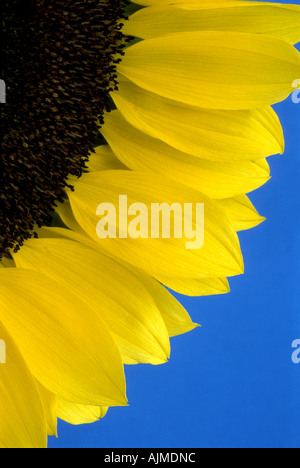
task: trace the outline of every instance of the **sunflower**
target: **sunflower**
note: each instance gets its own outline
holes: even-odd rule
[[[197,327],[169,290],[192,296],[223,294],[229,291],[228,278],[243,273],[243,260],[237,232],[257,226],[265,219],[257,213],[247,194],[270,180],[270,172],[266,157],[284,152],[284,138],[279,120],[271,105],[284,99],[293,91],[292,84],[300,72],[300,55],[294,47],[300,36],[300,8],[296,6],[257,2],[184,0],[140,0],[138,5],[121,0],[85,1],[4,0],[2,10],[3,40],[1,64],[7,91],[6,104],[1,105],[0,244],[0,339],[5,345],[5,364],[0,364],[0,446],[5,447],[46,447],[48,435],[57,435],[57,417],[74,424],[94,422],[105,415],[109,407],[127,405],[124,366],[142,363],[157,365],[167,362],[170,355],[170,338],[190,331]],[[201,249],[187,250],[184,238],[99,238],[96,231],[98,203],[106,202],[117,206],[120,195],[126,194],[128,203],[141,203],[149,209],[152,203],[200,203],[205,205],[205,242]]]

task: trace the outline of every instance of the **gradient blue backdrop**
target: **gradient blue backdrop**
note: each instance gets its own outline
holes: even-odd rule
[[[217,447],[300,448],[299,422],[300,418],[300,365],[292,364],[292,341],[300,338],[299,282],[300,258],[300,209],[300,104],[294,104],[289,100],[274,107],[281,117],[286,139],[285,156],[276,156],[270,159],[272,178],[269,183],[251,195],[251,199],[257,208],[268,220],[256,229],[241,233],[240,238],[246,266],[245,275],[230,280],[232,290],[229,295],[204,298],[180,298],[194,320],[202,324],[202,328],[184,336],[172,339],[172,355],[169,363],[160,367],[142,366],[126,368],[128,392],[130,407],[111,409],[103,420],[92,425],[75,427],[59,422],[59,439],[51,438],[48,445],[52,448],[213,448]]]

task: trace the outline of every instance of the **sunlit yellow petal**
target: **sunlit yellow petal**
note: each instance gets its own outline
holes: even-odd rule
[[[135,85],[127,80],[120,80],[119,89],[111,94],[119,110],[127,121],[142,132],[159,139],[181,151],[200,158],[215,160],[230,159],[239,160],[263,157],[278,153],[284,153],[284,140],[283,133],[279,119],[271,107],[251,110],[226,111],[203,109],[174,101],[150,92]],[[106,115],[106,124],[110,115]]]
[[[35,239],[27,241],[16,257],[17,267],[31,269],[49,276],[80,297],[106,324],[123,357],[123,363],[130,363],[132,359],[136,362],[159,364],[166,362],[169,357],[170,349],[167,331],[159,311],[144,285],[143,281],[139,279],[128,270],[99,252],[85,245],[66,239]]]
[[[95,172],[105,170],[122,169],[124,168],[122,164],[114,155],[110,149],[108,145],[103,145],[95,148],[95,152],[90,155],[87,165],[89,172]]]
[[[53,436],[57,436],[57,398],[54,394],[50,392],[42,385],[37,381],[36,382],[40,395],[43,405],[47,422],[47,431],[48,435]]]
[[[230,289],[228,282],[226,278],[216,278],[194,279],[176,278],[172,276],[166,277],[160,276],[160,282],[175,292],[189,296],[202,296],[222,294],[228,293]],[[82,235],[81,233],[67,229],[51,227],[45,227],[39,230],[38,230],[40,238],[68,238],[87,245],[93,249],[99,249],[101,252],[101,245],[86,234]],[[141,270],[137,270],[139,274],[141,274]],[[128,263],[125,268],[129,268]],[[131,271],[136,271],[133,267]]]
[[[270,175],[270,167],[267,159],[259,158],[257,159],[255,159],[255,164],[262,169],[269,175]]]
[[[93,423],[104,417],[108,411],[108,407],[102,407],[82,405],[75,404],[58,398],[57,412],[58,418],[59,418],[73,425],[88,424]]]
[[[209,31],[178,33],[143,41],[128,48],[123,61],[118,67],[119,72],[141,87],[165,97],[189,104],[212,109],[253,109],[276,103],[283,100],[293,91],[292,84],[299,76],[300,70],[300,54],[294,47],[284,41],[272,37],[246,33]]]
[[[64,399],[79,403],[95,405],[126,405],[125,392],[125,382],[121,358],[118,351],[104,322],[83,302],[69,290],[61,288],[59,284],[38,273],[17,268],[1,270],[0,293],[1,318],[7,329],[12,331],[32,373],[48,390]]]
[[[168,277],[160,277],[163,284],[172,290],[180,294],[188,296],[203,296],[223,294],[229,293],[230,289],[228,281],[226,278],[207,278],[199,280],[200,279],[193,279],[175,278],[170,276]]]
[[[183,3],[164,7],[165,3],[157,2],[158,7],[142,9],[130,17],[130,21],[125,22],[123,30],[125,34],[147,39],[175,32],[208,30],[209,31],[235,31],[264,34],[269,35],[283,39],[294,44],[300,40],[300,6],[258,2],[234,2],[230,1],[219,3],[209,2],[205,3],[201,2],[190,4]]]
[[[102,145],[95,148],[94,153],[91,154],[87,165],[89,172],[95,172],[107,170],[123,169],[127,169],[115,155],[111,149],[108,145]],[[71,229],[84,235],[84,231],[76,221],[73,214],[68,200],[66,200],[62,203],[58,203],[56,210],[56,212],[60,217],[63,223]],[[70,178],[75,185],[76,183],[76,178],[71,178]],[[7,262],[11,260],[6,259],[2,259]]]
[[[145,271],[159,280],[160,275],[189,278],[219,277],[236,275],[242,273],[243,265],[238,239],[228,220],[215,203],[202,194],[183,185],[178,184],[158,175],[127,171],[104,171],[88,174],[77,182],[76,191],[68,193],[74,215],[77,221],[90,236],[99,243],[103,251]],[[113,204],[117,211],[117,220],[123,215],[123,209],[119,210],[119,197],[125,193],[128,197],[128,205],[138,202],[144,204],[148,212],[151,213],[151,203],[167,203],[170,207],[174,202],[179,204],[190,203],[192,207],[194,203],[205,204],[205,241],[202,249],[186,249],[186,237],[166,239],[155,238],[149,234],[148,238],[113,238],[99,239],[96,231],[100,218],[96,214],[99,203],[107,202]],[[127,225],[121,234],[126,236]],[[197,232],[204,227],[194,226]],[[121,228],[117,221],[117,230]],[[217,250],[219,255],[214,255]]]
[[[182,305],[158,282],[149,276],[140,271],[137,270],[136,273],[152,296],[162,316],[170,337],[171,337],[186,333],[196,328],[199,325],[193,323],[189,315]]]
[[[192,321],[188,314],[181,304],[166,290],[157,282],[153,281],[147,283],[147,287],[151,291],[159,308],[161,312],[168,331],[170,337],[180,335],[188,332],[196,328],[198,325],[192,322]]]
[[[163,175],[167,174],[169,178],[198,190],[212,198],[226,198],[250,192],[262,185],[269,180],[269,174],[263,169],[250,160],[244,161],[233,161],[221,162],[204,160],[179,151],[159,140],[148,136],[144,133],[136,129],[126,122],[118,111],[114,111],[107,116],[105,125],[103,129],[103,135],[118,158],[132,170],[152,172]]]
[[[29,61],[19,60],[19,49],[8,66],[12,73],[10,86],[24,80],[28,100],[16,95],[4,116],[3,190],[0,194],[2,213],[0,251],[0,448],[41,448],[47,446],[47,435],[57,436],[57,418],[74,425],[93,423],[104,417],[110,406],[127,406],[124,368],[129,365],[144,364],[161,365],[169,360],[171,338],[195,330],[199,316],[190,316],[177,299],[180,294],[194,297],[228,293],[230,289],[228,278],[244,272],[243,258],[237,232],[255,227],[264,221],[246,194],[263,185],[271,177],[267,157],[284,152],[284,137],[279,119],[272,107],[293,92],[300,77],[300,53],[293,45],[300,40],[300,6],[260,2],[221,0],[136,0],[137,4],[124,1],[113,15],[99,1],[99,9],[76,7],[68,16],[63,5],[49,15],[45,10],[40,18],[33,15],[25,29],[7,6],[2,22],[26,42],[21,47]],[[47,17],[63,26],[58,35],[48,34]],[[40,34],[40,47],[32,57],[29,52],[35,32]],[[40,19],[43,27],[34,31]]]
[[[81,234],[85,234],[85,232],[79,225],[74,217],[70,204],[68,200],[67,200],[63,203],[59,203],[56,209],[57,214],[59,215],[61,219],[65,226],[74,231],[76,231]]]
[[[19,350],[4,326],[0,321],[0,338],[5,345],[5,363],[0,363],[0,444],[0,448],[46,448],[47,444],[47,427],[44,409],[40,395],[34,379],[27,366]]]
[[[220,204],[225,211],[228,217],[231,221],[236,231],[250,229],[262,223],[265,219],[264,217],[260,216],[255,208],[246,195],[241,195],[239,196],[222,200],[218,200]]]
[[[229,293],[230,289],[227,278],[218,278],[192,279],[193,278],[186,279],[184,278],[166,277],[160,276],[160,282],[177,293],[189,296],[203,296]],[[97,249],[101,251],[101,246],[89,236],[86,234],[83,235],[77,232],[66,229],[50,227],[43,227],[39,232],[39,237],[44,238],[68,238],[87,245],[93,249]],[[124,263],[125,267],[130,269],[129,265]],[[136,270],[139,274],[143,273],[139,270]],[[131,272],[135,272],[134,268],[132,268]]]

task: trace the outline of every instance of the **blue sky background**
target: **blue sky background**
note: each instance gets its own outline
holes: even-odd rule
[[[213,448],[218,447],[233,448],[300,448],[299,424],[300,416],[300,366],[292,363],[292,341],[300,338],[299,280],[300,260],[300,107],[289,99],[275,107],[281,118],[286,140],[286,155],[270,158],[272,180],[250,197],[261,214],[267,217],[267,221],[257,228],[239,234],[246,267],[245,275],[231,279],[231,293],[223,296],[193,298],[179,297],[195,322],[201,323],[202,327],[189,334],[172,339],[172,355],[169,363],[158,367],[144,366],[126,367],[129,407],[111,409],[106,417],[97,424],[75,427],[59,421],[59,439],[49,438],[50,448]]]

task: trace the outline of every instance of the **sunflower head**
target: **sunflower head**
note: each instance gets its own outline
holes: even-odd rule
[[[99,127],[103,122],[103,113],[111,108],[110,93],[117,88],[116,66],[120,61],[126,41],[120,29],[125,18],[124,7],[128,2],[111,0],[103,1],[49,2],[41,0],[29,1],[12,0],[3,2],[3,18],[2,69],[1,76],[5,81],[7,89],[6,104],[1,107],[1,144],[0,199],[0,256],[7,255],[11,248],[17,249],[34,233],[34,226],[50,225],[56,203],[64,201],[64,187],[71,187],[67,180],[70,175],[80,177],[86,169],[86,163],[99,138]]]
[[[268,182],[271,173],[266,157],[284,152],[284,137],[279,119],[271,106],[289,96],[300,73],[300,56],[294,45],[300,37],[300,8],[296,6],[253,2],[185,0],[139,0],[141,7],[125,0],[48,1],[44,0],[2,0],[1,78],[6,85],[6,103],[1,105],[0,212],[0,447],[42,447],[47,445],[47,435],[56,435],[57,417],[74,424],[92,423],[105,415],[109,407],[127,405],[124,365],[143,364],[161,365],[170,358],[170,338],[193,330],[198,327],[168,289],[190,297],[229,293],[228,278],[242,273],[244,265],[237,232],[259,225],[263,220],[246,194]],[[113,230],[126,234],[112,239],[103,228],[101,240],[97,234],[100,206],[117,206],[121,198],[138,212],[137,205],[150,211],[152,206],[204,206],[204,244],[192,251],[181,236],[147,236],[136,228],[134,237],[127,236],[128,218],[115,211]],[[199,228],[197,220],[190,223],[192,228]]]

